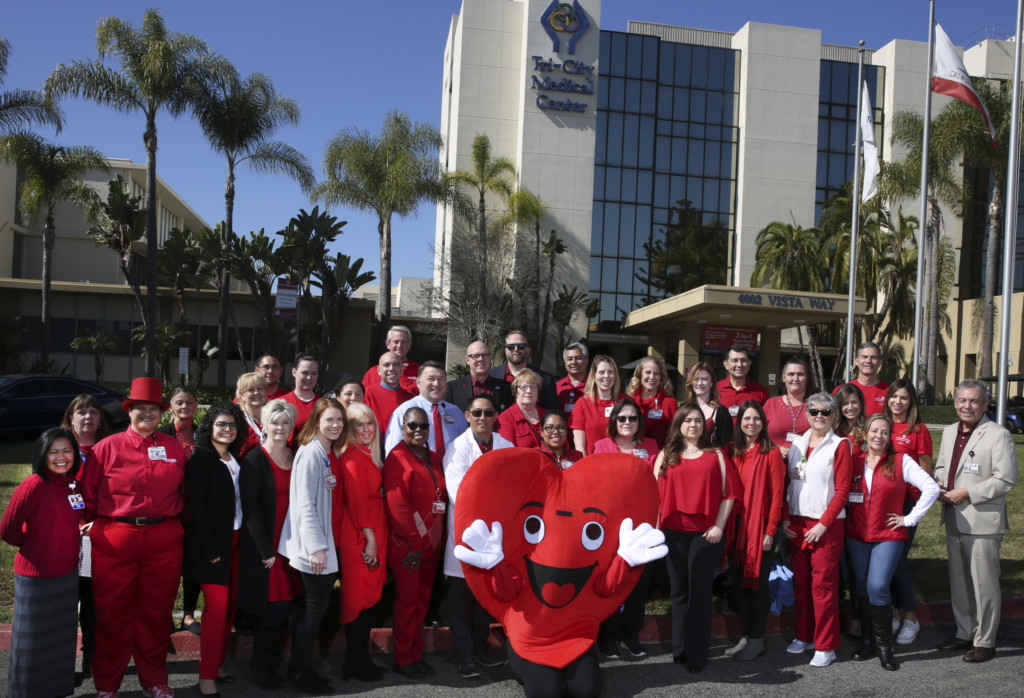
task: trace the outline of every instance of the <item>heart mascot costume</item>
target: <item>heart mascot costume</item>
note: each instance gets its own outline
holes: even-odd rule
[[[593,647],[600,624],[622,604],[641,576],[643,565],[667,554],[663,533],[655,528],[659,503],[657,483],[649,465],[630,454],[591,454],[564,471],[539,452],[520,448],[494,450],[480,457],[469,470],[460,487],[454,521],[455,555],[462,563],[468,585],[483,607],[503,624],[509,643],[509,659],[528,695],[597,695],[601,686]]]

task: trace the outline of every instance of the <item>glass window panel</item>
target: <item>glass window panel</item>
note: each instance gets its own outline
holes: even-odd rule
[[[660,119],[657,122],[657,135],[673,135],[673,122],[668,120]],[[669,101],[671,102],[671,97]]]
[[[717,177],[721,174],[720,169],[720,160],[721,158],[720,143],[710,140],[705,142],[704,175],[709,176]]]
[[[661,172],[671,172],[671,139],[663,136],[658,136],[656,140],[656,159],[655,170]]]
[[[625,256],[629,257],[632,253],[635,231],[635,206],[625,204],[621,207],[617,254],[621,257]]]
[[[672,84],[673,79],[675,56],[675,44],[662,42],[659,50],[659,71],[658,80],[663,84]]]
[[[688,123],[682,122],[673,122],[672,135],[678,137],[687,137],[690,131]]]
[[[830,120],[829,150],[836,152],[844,152],[846,148],[847,131],[845,122],[837,120]]]
[[[830,82],[831,84],[831,64],[827,61],[822,61],[820,65],[819,96],[819,100],[824,101],[828,99],[831,93]]]
[[[683,88],[676,88],[674,96],[674,106],[673,117],[675,121],[684,121],[689,119],[689,112],[690,90]]]
[[[624,76],[626,67],[626,35],[621,33],[616,32],[611,34],[612,39],[611,48],[611,57],[609,74],[616,76]]]
[[[608,116],[608,139],[606,159],[607,164],[612,165],[621,165],[623,115],[621,113],[611,112]]]
[[[602,31],[600,35],[599,62],[601,72],[606,72],[610,64],[610,55],[611,33]]]
[[[829,123],[827,119],[818,118],[818,137],[817,146],[819,150],[828,150],[829,139],[828,135],[829,131]]]
[[[598,79],[597,89],[598,89],[597,101],[598,111],[608,109],[609,86],[610,78],[602,75]]]
[[[591,257],[590,262],[590,276],[588,285],[590,293],[598,292],[600,288],[601,268],[601,258],[597,257]]]
[[[722,98],[722,123],[730,126],[735,124],[735,104],[738,97],[733,93],[723,93]]]
[[[716,90],[720,90],[724,88],[724,57],[726,50],[718,48],[711,48],[708,52],[708,60],[707,85],[709,89]]]
[[[687,190],[686,199],[690,201],[693,207],[697,210],[702,210],[704,206],[703,199],[703,180],[697,176],[687,178]]]
[[[703,201],[708,212],[713,211],[717,208],[719,200],[719,188],[720,180],[708,178],[703,180]]]
[[[673,95],[673,88],[665,86],[659,86],[658,91],[658,99],[657,114],[660,119],[672,119]]]
[[[732,50],[725,51],[723,73],[723,88],[731,91],[735,89],[737,66],[737,52]]]
[[[641,82],[638,80],[631,80],[626,82],[626,93],[625,97],[624,110],[630,112],[640,112],[640,98]]]
[[[824,187],[827,181],[828,161],[828,155],[824,152],[819,152],[817,155],[816,187]]]
[[[716,140],[718,141],[723,140],[723,130],[721,126],[712,126],[708,125],[710,126],[705,127],[705,138],[708,140]]]
[[[719,124],[723,123],[722,111],[723,107],[723,95],[719,92],[707,92],[707,111],[706,122],[709,124]]]
[[[849,82],[850,64],[839,62],[832,62],[831,89],[830,97],[829,101],[836,103],[842,103],[846,102],[846,97],[849,91],[848,86]]]
[[[628,51],[627,58],[626,75],[631,78],[640,78],[642,69],[642,44],[643,36],[636,34],[628,34]]]
[[[734,158],[735,146],[731,143],[720,143],[721,151],[721,167],[720,172],[723,177],[734,177]]]
[[[653,117],[640,117],[638,152],[638,166],[642,168],[652,168],[654,165],[654,143],[655,121]]]
[[[642,90],[640,108],[641,114],[653,114],[656,112],[657,100],[657,83],[650,81],[644,81],[642,84]]]
[[[637,166],[637,146],[639,138],[639,116],[634,114],[626,114],[624,119],[623,142],[623,165],[633,167]]]
[[[614,311],[614,295],[600,294],[600,313],[599,320],[605,321],[608,320],[612,320],[615,318]]]
[[[685,167],[687,152],[687,144],[685,139],[679,138],[674,138],[671,145],[672,151],[672,172],[683,172]]]
[[[618,266],[617,290],[629,293],[632,291],[632,284],[634,263],[630,260],[620,260]],[[628,309],[628,302],[622,309]],[[619,299],[626,300],[621,294]]]
[[[647,203],[652,201],[653,189],[653,173],[649,170],[638,170],[637,187],[637,201]]]
[[[621,171],[621,195],[620,197],[622,201],[636,201],[637,193],[637,170],[629,168]]]
[[[597,117],[595,148],[595,162],[600,163],[604,163],[606,158],[606,140],[608,128],[607,127],[607,113],[599,110]]]
[[[605,167],[600,166],[596,166],[594,173],[594,193],[593,195],[595,200],[604,199],[604,193]]]
[[[694,46],[692,50],[691,69],[691,86],[703,88],[707,86],[708,58],[709,48]]]
[[[686,183],[686,178],[679,175],[673,175],[671,181],[670,207],[674,207],[678,206],[680,201],[687,198]]]
[[[722,180],[720,187],[719,210],[724,215],[733,211],[733,186],[731,181]]]
[[[645,36],[643,40],[643,61],[642,74],[645,79],[657,79],[658,61],[658,47],[660,43],[657,37]]]
[[[655,227],[652,230],[652,236],[658,228],[655,226],[668,224],[669,212],[667,208],[654,208],[652,222]]]
[[[830,109],[827,104],[819,104],[819,117],[829,117]]]
[[[688,120],[692,122],[705,123],[705,102],[706,92],[699,90],[691,90],[690,95],[690,107]]]
[[[614,77],[610,79],[609,89],[608,108],[611,110],[622,111],[624,107],[625,80],[622,78]]]
[[[654,189],[653,202],[656,207],[669,207],[670,176],[665,174],[656,174],[654,178]]]
[[[603,233],[603,222],[604,204],[600,202],[595,202],[592,207],[592,229],[591,250],[599,250],[601,246],[601,240]]]
[[[605,191],[605,198],[609,200],[619,200],[621,187],[621,170],[615,166],[607,168]]]
[[[859,81],[857,66],[851,65],[850,68],[850,77],[848,85],[847,103],[856,105]],[[856,118],[855,112],[852,118]]]
[[[685,171],[689,174],[693,175],[702,174],[704,154],[704,141],[690,139],[689,148],[689,157],[687,167]]]
[[[701,139],[705,138],[705,131],[706,133],[705,125],[701,123],[694,123],[689,125],[689,137],[697,139]]]
[[[689,86],[690,82],[690,68],[692,47],[688,45],[676,45],[675,76],[675,84],[678,86]]]
[[[646,253],[643,247],[645,243],[649,242],[651,227],[651,221],[652,209],[648,206],[638,206],[636,211],[635,242],[634,255],[639,258],[645,257]]]
[[[620,205],[617,203],[605,203],[603,244],[600,252],[605,255],[612,256],[616,255],[617,245],[617,241],[616,236],[619,223],[619,211]]]
[[[829,154],[829,163],[828,188],[840,188],[844,184],[848,177],[846,171],[846,162],[848,158],[844,155],[840,154]]]

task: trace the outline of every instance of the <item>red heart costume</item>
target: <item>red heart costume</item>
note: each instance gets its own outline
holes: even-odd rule
[[[646,522],[655,527],[658,509],[658,487],[648,464],[628,454],[597,454],[586,457],[563,472],[542,454],[532,450],[517,448],[492,451],[480,457],[470,468],[459,489],[453,533],[461,544],[463,532],[476,520],[502,523],[504,559],[489,571],[463,563],[466,580],[477,599],[502,625],[517,654],[531,662],[561,669],[583,655],[595,642],[600,624],[627,598],[642,573],[643,566],[630,567],[618,554],[620,522],[631,517],[634,527]]]

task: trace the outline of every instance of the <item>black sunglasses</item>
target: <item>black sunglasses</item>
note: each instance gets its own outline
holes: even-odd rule
[[[429,422],[416,422],[410,421],[405,424],[405,428],[409,429],[410,431],[423,430],[429,430],[430,426]]]
[[[489,418],[494,417],[496,413],[494,409],[474,409],[469,411],[473,417],[478,418],[482,416]]]
[[[634,422],[638,422],[639,418],[638,415],[618,415],[616,418],[619,423]]]
[[[819,416],[819,415],[827,417],[833,415],[833,410],[829,409],[810,408],[809,407],[807,411],[810,416]]]
[[[505,349],[512,350],[522,350],[528,347],[528,343],[509,343],[505,345]]]

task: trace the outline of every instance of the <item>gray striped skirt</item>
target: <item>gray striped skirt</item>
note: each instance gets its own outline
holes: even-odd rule
[[[77,637],[77,601],[78,575],[77,570],[71,574],[54,578],[38,578],[15,575],[15,594],[7,689],[9,698],[56,698],[73,693]]]

